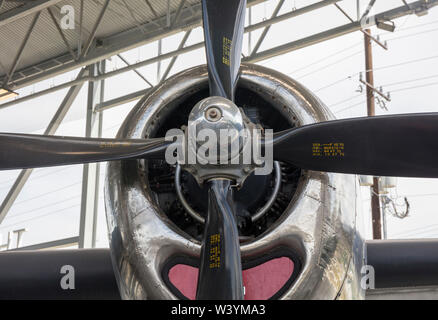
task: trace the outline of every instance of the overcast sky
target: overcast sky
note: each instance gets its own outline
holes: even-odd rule
[[[396,20],[397,31],[391,33],[373,28],[373,34],[379,34],[382,41],[388,41],[389,51],[373,44],[376,86],[383,86],[383,91],[390,92],[392,101],[386,104],[387,111],[376,105],[376,114],[389,114],[423,112],[436,112],[438,108],[438,8],[433,8],[427,16],[419,17],[413,15]],[[281,71],[296,79],[315,92],[339,119],[366,115],[365,93],[359,82],[359,73],[364,71],[363,33],[357,32],[345,36],[261,62],[265,66]],[[70,237],[78,234],[79,224],[82,165],[70,166],[35,170],[0,227],[0,244],[6,242],[7,232],[25,227],[28,231],[23,235],[22,246]],[[399,211],[404,212],[403,197],[407,197],[410,204],[410,215],[402,220],[387,213],[388,238],[407,238],[438,237],[438,179],[414,179],[398,178],[397,187],[388,194],[395,202]],[[0,132],[42,133],[68,90],[63,90],[52,94],[0,110]],[[325,8],[272,26],[260,50],[263,50],[350,22],[334,6]],[[83,136],[85,131],[86,89],[85,85],[56,134]],[[146,88],[147,84],[132,71],[108,80],[106,84],[106,100]],[[123,119],[136,103],[132,102],[104,112],[104,137],[114,137]],[[178,58],[171,74],[205,62],[204,50],[200,49],[183,55]],[[158,44],[154,43],[127,52],[122,55],[132,63],[156,56]],[[78,72],[74,71],[20,90],[20,96],[71,80]],[[98,246],[103,247],[108,245],[102,192],[100,192],[98,235]],[[253,8],[253,23],[269,17],[279,1],[270,0]],[[19,171],[0,172],[0,200],[4,198]],[[371,220],[369,214],[369,188],[362,187],[363,211],[367,238],[371,238]],[[401,0],[378,0],[374,13],[403,5]],[[163,53],[177,49],[182,33],[163,40]],[[157,65],[151,65],[138,70],[152,83],[157,83]],[[286,0],[280,14],[316,1]],[[356,17],[355,0],[344,0],[340,4],[352,17]],[[203,40],[202,28],[192,31],[187,46]],[[112,59],[107,66],[109,71],[125,66],[119,59]],[[256,42],[262,30],[252,33],[252,46]],[[248,35],[245,35],[243,54],[248,54]],[[161,70],[165,70],[170,60],[162,62]],[[363,12],[368,1],[362,0]]]

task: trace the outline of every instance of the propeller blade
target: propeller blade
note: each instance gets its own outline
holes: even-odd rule
[[[0,170],[34,168],[75,164],[137,158],[164,158],[166,147],[173,142],[166,141],[162,138],[152,139],[136,139],[124,140],[69,137],[37,135],[5,133],[0,133]]]
[[[305,126],[276,133],[273,140],[274,159],[287,162],[304,169],[320,171],[381,176],[416,177],[438,178],[438,113],[425,113],[423,114],[412,114],[381,116],[330,121]]]
[[[222,96],[234,102],[234,92],[238,78],[238,74],[241,62],[241,55],[244,27],[244,20],[246,5],[246,0],[202,0],[204,35],[209,76],[210,96]]]
[[[200,269],[197,288],[197,299],[202,300],[243,300],[243,288],[242,271],[240,249],[238,231],[236,223],[231,186],[231,181],[218,179],[209,181],[209,192],[208,215],[205,225],[203,242],[201,252],[201,258]]]

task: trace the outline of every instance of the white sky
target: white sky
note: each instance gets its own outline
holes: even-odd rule
[[[433,8],[427,16],[419,17],[413,15],[396,20],[397,32],[391,33],[373,28],[373,35],[380,34],[380,39],[388,41],[389,51],[385,50],[373,44],[376,86],[382,85],[385,92],[391,92],[392,102],[387,104],[388,112],[376,106],[376,114],[389,114],[438,111],[438,8]],[[339,119],[366,115],[365,92],[359,93],[359,73],[364,70],[363,33],[357,32],[342,37],[264,61],[259,64],[281,71],[296,79],[315,92],[330,108]],[[0,244],[6,242],[7,232],[25,227],[29,230],[23,236],[22,245],[29,245],[78,235],[79,225],[82,165],[70,166],[35,170],[0,227]],[[390,193],[398,205],[403,203],[403,198],[407,196],[411,206],[410,215],[402,220],[387,214],[388,238],[409,238],[438,237],[438,179],[414,179],[398,178],[397,188]],[[63,90],[52,94],[0,110],[0,132],[42,133],[68,90]],[[260,51],[350,22],[333,5],[319,10],[272,26],[262,46]],[[85,85],[56,135],[84,136],[85,131],[86,87]],[[133,71],[108,80],[106,84],[106,99],[111,99],[148,87]],[[104,137],[114,137],[123,119],[136,103],[132,102],[104,112]],[[204,48],[178,57],[171,74],[205,62]],[[122,54],[131,64],[155,56],[158,44],[154,43]],[[70,80],[75,77],[76,71],[18,90],[21,96]],[[269,18],[279,0],[270,0],[253,8],[253,23]],[[97,239],[99,248],[107,246],[106,225],[102,191],[100,192],[99,219]],[[19,171],[0,172],[0,201],[5,197]],[[369,204],[369,188],[362,187],[363,204],[367,238],[371,238],[371,224]],[[177,49],[183,33],[163,39],[163,53]],[[403,5],[400,0],[379,0],[374,11],[378,12]],[[157,83],[157,64],[138,69],[151,83]],[[286,0],[280,14],[289,11],[294,7],[299,8],[316,1]],[[346,0],[339,3],[352,17],[356,17],[355,0]],[[198,28],[191,33],[187,46],[203,40],[202,28]],[[125,66],[119,59],[114,59],[106,65],[108,71]],[[252,32],[252,44],[255,44],[262,30]],[[243,54],[248,54],[248,35],[245,35]],[[161,71],[165,70],[170,60],[162,62]],[[363,11],[368,1],[362,0]]]

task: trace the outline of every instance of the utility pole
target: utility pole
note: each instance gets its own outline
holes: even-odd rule
[[[372,88],[374,87],[373,64],[372,50],[371,37],[371,30],[366,28],[364,37],[365,43],[365,51],[366,81],[370,86],[366,86],[367,100],[367,110],[368,116],[375,116],[375,105],[374,92]],[[373,235],[373,239],[382,239],[381,217],[381,213],[379,193],[379,187],[378,178],[374,176],[373,181],[373,185],[371,188],[371,205],[372,215]]]

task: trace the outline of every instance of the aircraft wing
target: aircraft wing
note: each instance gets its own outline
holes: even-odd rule
[[[14,251],[0,252],[0,299],[120,299],[112,267],[109,249],[74,249],[72,250]],[[367,264],[374,268],[375,288],[367,290],[366,298],[370,300],[381,299],[438,299],[438,239],[420,240],[389,240],[367,241]],[[61,280],[69,272],[61,273],[62,266],[73,266],[75,274],[75,290],[64,290],[61,286]]]

